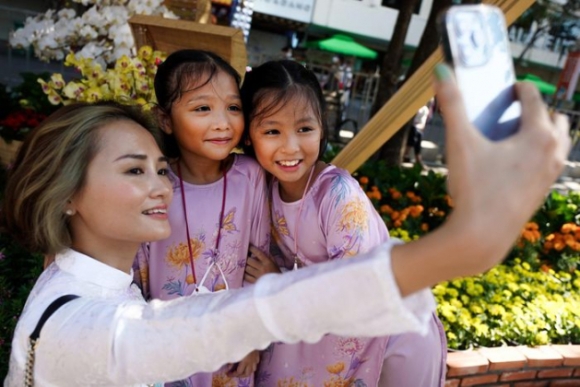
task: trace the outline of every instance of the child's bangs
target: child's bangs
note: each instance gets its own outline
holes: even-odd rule
[[[296,107],[305,106],[310,106],[319,121],[322,121],[322,110],[318,98],[311,88],[302,86],[297,84],[294,84],[284,89],[266,89],[258,93],[254,100],[255,109],[249,120],[255,120],[260,121],[277,113],[284,107],[291,103]]]

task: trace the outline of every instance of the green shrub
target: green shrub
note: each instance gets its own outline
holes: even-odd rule
[[[31,289],[42,270],[43,257],[38,254],[31,254],[20,246],[10,237],[0,229],[0,375],[6,375],[8,370],[8,363],[13,333],[16,323]],[[6,179],[6,171],[0,166],[0,202],[3,196]]]

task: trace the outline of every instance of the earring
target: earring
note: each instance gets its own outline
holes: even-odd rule
[[[67,209],[65,212],[66,215],[71,216],[75,213],[74,212],[72,209]]]
[[[251,143],[250,139],[245,139],[244,143],[246,146],[250,146],[251,144]]]

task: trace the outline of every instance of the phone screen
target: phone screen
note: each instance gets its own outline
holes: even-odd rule
[[[519,125],[519,118],[521,114],[520,104],[515,97],[514,85],[516,81],[504,17],[499,8],[487,5],[462,5],[449,7],[442,19],[443,44],[446,60],[453,66],[458,84],[461,90],[470,120],[485,136],[492,140],[500,140],[516,132]]]

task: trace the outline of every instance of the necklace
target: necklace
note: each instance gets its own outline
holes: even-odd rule
[[[192,272],[193,282],[196,286],[195,291],[199,292],[212,266],[216,264],[225,281],[226,289],[228,286],[224,274],[216,261],[218,255],[221,236],[221,231],[223,224],[223,219],[226,201],[227,183],[227,172],[225,168],[223,168],[223,188],[221,208],[218,225],[218,231],[215,244],[212,253],[212,262],[202,279],[202,281],[198,287],[194,264],[188,220],[188,216],[184,188],[184,184],[181,171],[180,163],[178,160],[177,165],[177,170],[180,183],[180,189],[182,197],[182,207],[184,215],[188,249],[189,253],[189,259]]]
[[[315,163],[311,170],[304,190],[302,194],[301,201],[297,215],[295,219],[294,236],[294,261],[293,270],[298,270],[298,264],[300,261],[298,255],[298,226],[304,204],[304,200],[307,190],[316,168],[316,164]]]

